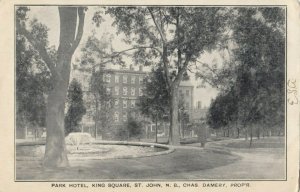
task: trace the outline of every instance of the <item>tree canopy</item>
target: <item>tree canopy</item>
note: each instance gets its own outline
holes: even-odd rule
[[[209,77],[217,79],[228,78],[220,82],[232,82],[222,85],[223,89],[216,99],[212,102],[209,112],[210,125],[215,128],[225,126],[230,122],[239,121],[243,126],[259,123],[264,126],[271,128],[275,126],[284,128],[284,99],[285,95],[284,91],[285,73],[285,53],[284,18],[284,8],[236,8],[235,12],[237,16],[231,25],[232,35],[231,43],[235,46],[230,50],[231,54],[229,67],[226,69],[231,76],[224,76],[224,70],[215,70],[215,75]],[[212,81],[217,82],[217,80]]]
[[[166,83],[166,89],[169,93],[170,125],[170,144],[179,144],[178,117],[178,101],[177,94],[179,84],[187,74],[188,67],[195,62],[204,51],[212,49],[218,45],[218,41],[222,38],[225,31],[229,12],[227,8],[215,7],[107,7],[105,13],[110,15],[114,20],[113,25],[117,27],[118,33],[123,33],[125,36],[124,41],[133,47],[126,51],[132,51],[132,57],[136,64],[153,65],[159,66],[161,63],[163,67],[163,77]]]
[[[166,88],[166,83],[164,78],[163,77],[163,70],[161,67],[156,69],[152,69],[151,73],[144,79],[144,82],[143,95],[139,97],[139,101],[137,104],[142,114],[149,117],[153,120],[157,119],[158,118],[159,120],[163,119],[163,116],[169,113],[169,94]]]

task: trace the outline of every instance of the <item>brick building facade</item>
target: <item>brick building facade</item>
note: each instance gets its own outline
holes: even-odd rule
[[[143,71],[143,67],[141,65],[137,71],[132,66],[128,68],[114,69],[100,69],[104,72],[103,76],[103,80],[106,84],[106,89],[112,96],[114,100],[114,105],[112,115],[112,120],[111,124],[115,126],[119,126],[124,124],[128,120],[129,115],[133,117],[137,120],[143,120],[150,123],[147,131],[155,131],[154,124],[151,125],[151,120],[142,116],[138,110],[136,106],[140,95],[142,97],[143,79],[147,76],[147,72]],[[87,113],[83,116],[82,123],[84,131],[92,132],[86,129],[93,129],[94,125],[93,115],[92,114],[94,109],[92,100],[93,100],[92,95],[89,84],[91,76],[91,71],[88,69],[76,68],[76,66],[72,72],[72,78],[76,78],[82,84],[82,88],[84,93],[84,102],[87,109]],[[184,102],[184,109],[189,115],[190,120],[193,115],[193,85],[189,82],[184,81],[180,83],[178,94],[180,99]]]
[[[111,69],[106,69],[104,74],[103,79],[107,84],[106,85],[107,92],[111,93],[114,99],[114,111],[113,116],[114,124],[122,124],[127,121],[128,116],[130,115],[137,119],[141,118],[140,114],[136,108],[136,104],[138,101],[138,96],[142,96],[143,80],[147,74],[147,73],[142,70],[141,66],[138,71],[134,70],[132,66],[130,69],[123,69],[119,70]]]

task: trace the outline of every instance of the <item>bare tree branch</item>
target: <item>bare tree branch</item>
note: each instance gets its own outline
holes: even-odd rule
[[[204,76],[204,75],[199,72],[197,72],[197,76],[207,83],[213,87],[217,87],[215,88],[219,89],[219,86],[215,83],[214,82],[209,80],[210,79]]]
[[[78,11],[79,23],[78,25],[76,37],[73,43],[72,42],[72,47],[70,49],[71,53],[75,53],[74,52],[78,46],[82,37],[83,33],[84,23],[85,13],[85,9],[87,8],[83,7],[78,7]]]
[[[215,74],[213,75],[217,75],[216,71],[210,67],[209,66],[207,63],[202,62],[198,60],[195,61],[201,64],[208,69],[213,73]]]
[[[138,49],[156,49],[154,50],[158,51],[159,54],[162,55],[161,50],[160,51],[157,47],[149,46],[139,46],[135,47],[127,49],[120,51],[113,52],[113,53],[107,56],[106,56],[102,58],[106,58],[118,56],[127,52]]]
[[[164,44],[168,43],[167,42],[166,38],[161,28],[155,19],[154,15],[151,8],[149,6],[148,9],[151,15],[153,21],[159,33]]]
[[[174,82],[178,82],[181,78],[182,79],[183,74],[186,70],[191,58],[191,55],[186,55],[185,62],[183,64],[182,68],[179,68],[178,66],[178,73],[174,81]]]
[[[169,70],[168,68],[168,64],[169,62],[167,56],[167,48],[164,44],[163,48],[163,52],[162,57],[164,69],[165,75],[166,77],[167,87],[170,89],[172,85],[172,83]]]

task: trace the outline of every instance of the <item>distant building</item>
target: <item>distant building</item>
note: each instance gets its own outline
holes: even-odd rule
[[[127,121],[129,115],[130,115],[139,120],[141,117],[140,113],[136,109],[136,105],[138,101],[138,97],[143,95],[142,91],[143,85],[143,81],[147,74],[147,73],[143,71],[142,65],[137,72],[132,66],[128,69],[123,69],[119,70],[113,69],[106,69],[103,78],[106,83],[107,91],[111,93],[115,100],[114,105],[115,103],[113,118],[115,124],[122,124]]]
[[[181,101],[181,102],[183,101],[184,110],[189,114],[189,119],[192,119],[193,117],[193,90],[194,86],[188,81],[182,81],[179,86],[178,92],[179,98]]]
[[[195,108],[193,110],[193,117],[191,119],[193,123],[201,123],[206,121],[206,117],[208,110],[208,108],[204,107],[202,107],[201,102],[202,101],[198,101]]]

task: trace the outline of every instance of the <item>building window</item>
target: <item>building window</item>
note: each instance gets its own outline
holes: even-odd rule
[[[189,96],[189,90],[186,90],[186,95]]]
[[[119,105],[119,99],[115,99],[114,103],[115,101],[114,105],[115,103],[115,106],[117,106]]]
[[[135,88],[133,87],[131,87],[131,96],[134,96],[135,94]]]
[[[123,83],[127,83],[127,75],[123,75]]]
[[[143,84],[143,77],[141,76],[139,76],[139,84]]]
[[[106,103],[106,107],[109,108],[111,108],[111,101],[107,101]]]
[[[117,122],[119,121],[119,114],[120,113],[116,112],[114,114],[114,121]]]
[[[135,84],[135,78],[136,80],[135,76],[131,76],[131,84]]]
[[[127,95],[127,87],[123,87],[123,95]]]
[[[111,81],[111,74],[107,74],[106,77],[106,82],[110,83]]]
[[[135,106],[135,100],[131,100],[131,108],[134,108]]]
[[[142,90],[142,88],[139,88],[139,96],[142,96],[143,95]]]
[[[127,121],[127,113],[125,112],[123,112],[123,121]]]
[[[189,107],[189,102],[186,102],[186,109],[189,109],[190,105]]]
[[[119,87],[117,85],[115,88],[115,95],[119,95]]]
[[[123,100],[123,108],[127,108],[127,100]]]
[[[131,113],[131,117],[136,118],[136,115],[134,111],[132,112]]]
[[[119,83],[119,75],[115,75],[115,83]]]
[[[180,89],[178,93],[180,97],[183,97],[182,89],[181,91]]]
[[[106,74],[103,74],[103,82],[106,82]]]
[[[111,88],[107,87],[106,90],[107,94],[111,94]]]

